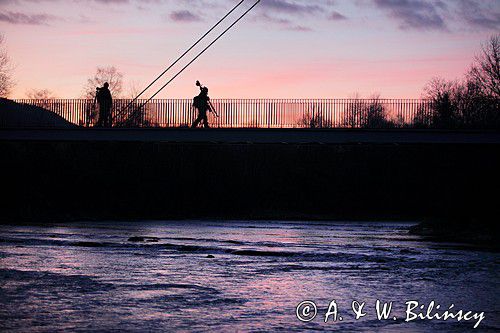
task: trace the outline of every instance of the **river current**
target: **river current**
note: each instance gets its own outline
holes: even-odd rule
[[[499,254],[456,244],[435,243],[407,233],[411,223],[350,222],[198,221],[155,222],[90,222],[28,226],[0,226],[0,330],[12,332],[105,331],[138,332],[153,331],[238,332],[275,331],[292,332],[334,330],[345,332],[471,332],[478,320],[436,319],[418,319],[407,321],[407,302],[416,301],[424,314],[433,300],[435,305],[431,313],[445,312],[453,303],[452,311],[462,310],[484,315],[475,332],[500,331]],[[392,310],[387,319],[378,320],[376,308],[377,300],[382,304],[392,302]],[[364,302],[360,311],[366,315],[356,320],[352,305],[355,300],[355,309]],[[324,320],[329,307],[337,312]]]

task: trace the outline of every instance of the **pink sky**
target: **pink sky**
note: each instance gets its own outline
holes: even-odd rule
[[[459,78],[465,73],[483,41],[500,29],[500,0],[353,0],[319,0],[315,1],[263,0],[258,8],[246,18],[158,96],[164,98],[189,98],[197,92],[194,83],[197,79],[209,86],[212,98],[339,98],[352,96],[356,93],[366,96],[377,93],[386,98],[419,97],[423,87],[432,77],[439,76],[449,79]],[[197,0],[176,1],[172,0],[0,0],[0,32],[5,35],[7,49],[14,65],[14,77],[17,84],[11,97],[23,98],[29,89],[49,89],[59,98],[80,98],[87,78],[93,74],[98,66],[115,66],[124,74],[125,88],[134,85],[142,87],[147,84],[233,6],[239,1],[221,0],[217,1]],[[246,0],[240,12],[254,1]],[[188,61],[189,57],[178,68]]]

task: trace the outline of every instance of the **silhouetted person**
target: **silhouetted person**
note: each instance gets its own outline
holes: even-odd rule
[[[102,88],[96,88],[96,99],[99,105],[99,118],[97,124],[98,127],[112,127],[112,116],[111,112],[112,102],[112,98],[111,93],[109,89],[109,85],[106,81]]]
[[[193,106],[198,110],[198,115],[196,120],[192,123],[192,128],[196,128],[203,120],[203,127],[208,128],[210,127],[208,122],[207,111],[213,112],[217,115],[215,110],[210,102],[210,99],[208,95],[208,88],[202,86],[198,80],[195,84],[200,87],[200,94],[194,98],[193,102]]]

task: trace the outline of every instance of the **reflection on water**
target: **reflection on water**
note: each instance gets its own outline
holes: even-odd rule
[[[43,226],[0,226],[0,329],[11,331],[97,330],[102,331],[122,330],[135,331],[162,330],[207,331],[296,331],[338,329],[345,331],[429,332],[438,331],[470,331],[475,322],[416,321],[405,324],[405,301],[416,300],[426,304],[433,300],[447,308],[452,302],[459,309],[485,312],[486,319],[479,326],[479,331],[499,331],[499,254],[464,249],[457,245],[431,243],[407,234],[408,224],[375,223],[219,222],[198,222],[89,223]],[[295,308],[302,300],[313,300],[318,306],[318,318],[308,323],[302,323],[295,317]],[[394,302],[394,315],[399,319],[382,321],[376,319],[374,305],[377,299]],[[338,302],[343,321],[324,323],[322,318],[333,298]],[[350,309],[352,300],[366,301],[367,316],[356,322]],[[137,242],[128,241],[130,237],[156,237]]]

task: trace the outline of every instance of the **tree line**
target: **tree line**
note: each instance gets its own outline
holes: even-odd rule
[[[413,119],[409,122],[405,120],[393,117],[382,102],[380,96],[376,95],[366,100],[360,99],[358,94],[354,97],[345,110],[346,116],[341,126],[353,128],[409,128],[464,129],[500,129],[500,33],[493,36],[484,44],[464,77],[458,80],[446,80],[442,78],[434,78],[425,86],[422,96],[429,104],[423,104],[415,113]],[[322,113],[312,110],[304,115],[298,125],[315,128],[327,128],[336,126],[329,121],[322,117]]]
[[[500,129],[500,34],[491,37],[489,41],[483,45],[481,52],[475,58],[469,70],[461,80],[450,81],[439,78],[432,79],[424,90],[424,97],[432,101],[433,111],[430,115],[417,114],[414,124],[418,127],[429,127],[459,129],[464,128],[485,128]]]

